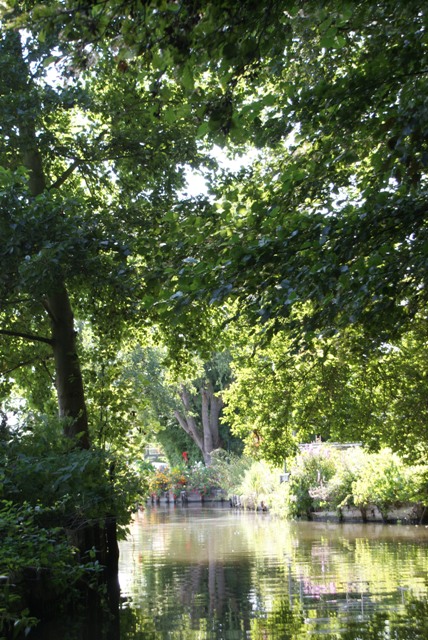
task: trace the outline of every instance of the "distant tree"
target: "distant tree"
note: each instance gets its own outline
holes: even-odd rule
[[[183,430],[191,437],[202,453],[204,460],[208,466],[211,462],[211,455],[213,451],[224,446],[221,436],[221,429],[220,416],[223,406],[222,392],[228,385],[230,381],[229,357],[224,354],[218,354],[209,362],[204,364],[202,375],[191,384],[187,383],[181,384],[178,391],[181,405],[174,410],[174,415]]]
[[[137,419],[144,430],[150,433],[161,442],[166,452],[174,455],[177,461],[177,447],[181,447],[180,454],[184,451],[190,451],[190,458],[195,459],[195,449],[206,463],[210,464],[212,451],[222,447],[236,447],[235,439],[230,433],[226,422],[221,419],[221,413],[223,406],[222,394],[230,382],[230,357],[228,353],[217,353],[206,363],[195,361],[186,365],[186,375],[175,372],[168,367],[166,349],[151,347],[137,347],[131,353],[123,375],[133,381],[135,402],[137,407]]]

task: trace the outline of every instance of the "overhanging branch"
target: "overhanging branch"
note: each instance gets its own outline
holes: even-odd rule
[[[42,336],[37,336],[33,334],[29,334],[25,332],[22,332],[5,329],[0,329],[0,335],[4,335],[12,337],[20,338],[26,340],[36,342],[41,342],[46,344],[53,345],[53,340]]]
[[[52,380],[52,376],[48,370],[46,364],[45,359],[35,358],[31,358],[31,359],[17,363],[13,366],[6,370],[0,372],[1,375],[8,375],[21,368],[35,364],[40,362],[48,373],[50,379]]]
[[[79,165],[82,161],[80,159],[76,159],[64,172],[53,184],[49,186],[49,190],[56,189],[60,187],[67,179]]]

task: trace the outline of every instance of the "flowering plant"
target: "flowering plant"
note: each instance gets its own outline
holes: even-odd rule
[[[169,475],[169,485],[174,497],[178,497],[183,490],[185,489],[188,482],[188,479],[184,470],[178,467],[175,467],[170,470]]]
[[[203,496],[207,495],[214,486],[218,486],[214,469],[207,467],[202,463],[197,463],[190,467],[174,467],[170,469],[157,470],[150,479],[150,493],[160,498],[163,492],[171,491],[176,499],[183,490],[193,491],[197,491]]]
[[[213,468],[204,466],[202,463],[197,463],[189,469],[187,489],[197,491],[203,496],[207,495],[215,484]]]
[[[149,485],[150,493],[159,497],[163,493],[169,489],[169,479],[167,473],[161,470],[157,470],[150,480]]]

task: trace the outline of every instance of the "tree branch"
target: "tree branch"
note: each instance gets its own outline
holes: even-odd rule
[[[4,329],[0,329],[0,335],[4,335],[14,337],[21,338],[25,340],[36,342],[41,342],[46,344],[53,345],[53,340],[42,336],[38,336],[22,332]]]
[[[21,362],[18,363],[12,367],[4,371],[0,371],[1,375],[7,375],[13,372],[14,371],[26,366],[30,365],[34,363],[40,362],[40,358],[31,358],[31,359]],[[41,362],[48,374],[50,379],[52,380],[53,379],[46,365],[45,359],[44,358]]]
[[[186,416],[183,416],[178,410],[174,410],[174,414],[180,425],[183,429],[194,441],[198,447],[202,452],[204,451],[203,440],[197,430],[194,420],[190,419]]]
[[[48,187],[48,190],[57,189],[61,186],[74,171],[79,165],[82,161],[80,159],[76,159],[64,172],[53,184]]]

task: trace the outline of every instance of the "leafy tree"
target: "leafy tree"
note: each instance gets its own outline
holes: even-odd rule
[[[295,334],[311,336],[313,332],[334,333],[338,329],[358,323],[377,342],[392,338],[408,327],[408,321],[426,309],[426,163],[427,149],[426,70],[428,53],[425,38],[427,12],[420,2],[289,3],[276,18],[279,28],[255,69],[233,88],[233,98],[231,140],[246,135],[246,125],[251,122],[252,142],[261,149],[259,159],[233,182],[228,177],[215,190],[221,215],[209,243],[195,245],[188,233],[188,255],[194,259],[185,265],[179,285],[184,294],[177,303],[182,304],[195,297],[191,287],[192,277],[203,274],[213,302],[221,304],[230,296],[237,297],[253,324],[290,316]],[[266,329],[273,333],[281,327],[281,322],[271,322]]]
[[[135,399],[137,410],[137,419],[145,432],[151,432],[162,445],[171,461],[177,463],[183,451],[188,451],[193,459],[202,457],[208,465],[211,461],[211,452],[227,444],[229,448],[234,439],[230,434],[226,424],[222,424],[221,413],[223,406],[222,393],[230,381],[230,357],[228,353],[216,353],[206,364],[196,360],[181,367],[184,371],[180,373],[168,367],[166,349],[139,346],[130,353],[130,362],[123,375],[133,380]],[[181,429],[177,430],[178,424]]]
[[[183,462],[182,452],[187,451],[189,459],[200,460],[201,453],[192,439],[182,430],[174,416],[174,411],[179,404],[179,400],[175,385],[170,378],[166,357],[166,351],[163,347],[135,345],[128,353],[122,355],[122,371],[121,378],[127,381],[132,390],[132,400],[131,407],[135,413],[134,422],[137,428],[148,441],[154,441],[160,444],[171,464],[179,464]]]
[[[79,2],[53,2],[49,8],[31,5],[25,17],[43,39],[53,29],[75,43],[75,61],[88,65],[99,50],[114,49],[122,74],[144,69],[153,80],[151,90],[167,121],[179,116],[196,122],[195,134],[240,150],[250,143],[263,151],[250,170],[232,182],[228,177],[214,190],[219,199],[217,209],[199,217],[182,209],[171,225],[162,223],[155,232],[161,245],[179,230],[183,241],[168,244],[168,268],[157,273],[169,295],[162,298],[159,311],[181,310],[173,330],[184,325],[193,339],[192,321],[207,302],[220,304],[233,295],[256,323],[287,316],[296,305],[305,310],[291,327],[298,335],[320,330],[331,333],[346,325],[360,323],[377,341],[393,338],[426,304],[426,219],[426,105],[426,8],[419,2],[338,2],[241,3],[234,8],[207,1],[174,6],[111,0],[86,7]],[[268,324],[273,333],[281,324]]]
[[[211,464],[211,455],[213,451],[223,446],[220,428],[220,414],[223,407],[222,391],[228,384],[230,379],[229,358],[227,354],[216,354],[210,362],[204,364],[202,375],[191,384],[187,383],[181,384],[178,392],[182,407],[177,407],[174,411],[175,417],[184,431],[192,438],[202,453],[206,464]]]
[[[170,214],[177,192],[184,188],[184,165],[189,162],[197,164],[201,155],[195,145],[195,121],[171,119],[166,110],[182,100],[183,90],[171,79],[168,94],[156,101],[150,88],[157,75],[152,70],[134,69],[125,70],[116,62],[113,50],[92,51],[90,63],[73,67],[67,43],[54,28],[44,39],[28,29],[21,31],[2,22],[0,37],[0,230],[2,241],[0,252],[0,340],[2,393],[9,395],[14,384],[25,392],[37,378],[30,402],[46,410],[55,390],[61,425],[72,444],[80,448],[67,468],[59,451],[35,464],[58,479],[58,495],[64,495],[70,486],[69,472],[80,489],[68,492],[85,525],[77,517],[76,544],[84,552],[95,546],[101,562],[116,572],[118,556],[116,522],[121,504],[130,516],[129,502],[121,494],[119,467],[94,447],[89,451],[91,444],[104,444],[119,435],[123,444],[126,429],[118,425],[125,408],[105,395],[107,385],[92,376],[98,365],[108,382],[118,378],[111,353],[118,349],[125,328],[131,326],[135,332],[144,327],[160,289],[154,266],[163,263],[163,253],[157,242],[159,221]],[[86,481],[100,510],[87,514],[76,496],[85,494]],[[84,339],[89,326],[100,352],[85,360]],[[100,407],[112,409],[108,420],[98,415]],[[49,422],[53,440],[59,423]],[[116,430],[106,434],[114,416]],[[26,3],[13,3],[17,11]],[[56,476],[55,462],[62,468]],[[31,478],[29,466],[23,471]]]
[[[245,313],[253,326],[261,326],[266,337],[285,330],[295,338],[304,337],[310,349],[299,354],[300,371],[308,373],[307,397],[313,400],[320,389],[331,418],[323,423],[319,403],[304,400],[298,386],[302,379],[296,367],[286,375],[303,434],[303,415],[328,436],[353,434],[363,424],[373,447],[386,440],[379,374],[367,348],[384,361],[393,362],[385,345],[393,345],[417,321],[425,322],[426,297],[427,79],[427,8],[417,0],[392,2],[245,2],[232,6],[205,1],[173,5],[110,0],[84,6],[77,0],[65,4],[59,0],[47,6],[10,2],[9,24],[29,26],[37,37],[18,50],[16,33],[10,30],[4,40],[4,141],[3,204],[11,218],[5,222],[4,304],[11,304],[1,332],[36,341],[43,361],[54,351],[58,368],[61,363],[55,323],[51,312],[58,307],[67,317],[68,354],[76,352],[72,327],[72,309],[107,333],[118,335],[124,320],[134,320],[142,308],[135,301],[143,296],[154,319],[168,318],[178,354],[184,345],[211,341],[222,317]],[[234,153],[252,146],[260,150],[256,161],[235,179],[218,175],[211,189],[216,202],[172,202],[182,182],[179,163],[198,164],[201,153],[195,139],[227,144]],[[289,403],[275,397],[279,413],[271,423],[280,431],[271,441],[272,451],[287,423],[286,448],[296,422]],[[75,407],[62,410],[76,416],[74,432],[87,431],[81,386]],[[34,356],[9,344],[6,371],[11,371]],[[56,86],[40,83],[53,59],[66,80]],[[408,413],[404,393],[393,398],[394,417]],[[34,245],[26,248],[17,220],[33,233]],[[75,357],[71,363],[74,383],[78,387],[80,372]],[[418,421],[415,436],[408,449],[424,438]],[[403,420],[395,433],[404,449]],[[359,340],[366,346],[360,352],[346,345]],[[424,384],[422,375],[418,384],[408,383],[419,395]],[[218,307],[212,323],[207,322],[206,311]],[[45,304],[53,296],[49,317]],[[224,306],[231,297],[238,303]],[[368,384],[357,386],[368,375]]]
[[[312,441],[316,435],[327,441],[361,441],[372,450],[387,446],[404,456],[407,460],[423,462],[426,457],[427,429],[426,425],[425,398],[427,368],[425,344],[426,340],[426,322],[423,317],[413,320],[412,330],[393,343],[386,343],[378,347],[374,343],[369,350],[363,335],[354,328],[334,337],[314,339],[306,349],[296,352],[287,331],[278,332],[265,347],[248,339],[235,349],[232,365],[234,380],[224,395],[226,406],[224,412],[233,432],[240,435],[254,455],[272,460],[278,463],[291,454],[298,443]]]
[[[144,290],[139,267],[150,250],[160,260],[162,252],[150,236],[160,216],[169,211],[173,195],[184,183],[182,164],[198,156],[190,133],[195,127],[191,122],[172,123],[157,113],[147,86],[152,75],[134,71],[124,74],[107,52],[95,59],[89,70],[67,68],[56,81],[48,78],[53,56],[66,57],[68,47],[56,39],[56,33],[42,42],[6,29],[1,37],[0,68],[2,83],[1,198],[2,266],[0,287],[2,308],[0,332],[5,376],[10,377],[21,365],[34,366],[38,371],[52,358],[60,415],[74,418],[66,424],[71,436],[80,434],[82,446],[89,447],[89,431],[74,317],[93,323],[94,331],[108,340],[118,339],[126,322],[140,324],[142,310],[137,304]],[[153,296],[145,301],[152,305]]]
[[[228,177],[218,188],[218,211],[205,217],[180,216],[183,242],[170,247],[172,265],[167,282],[172,294],[170,301],[181,310],[188,327],[188,304],[199,305],[202,298],[218,303],[233,294],[255,320],[288,316],[292,307],[305,301],[305,314],[295,326],[296,331],[329,330],[360,321],[378,340],[395,334],[424,304],[426,224],[424,219],[426,180],[426,41],[426,8],[419,2],[315,2],[305,3],[245,2],[233,7],[207,1],[174,6],[155,2],[139,3],[111,0],[86,7],[77,1],[64,4],[58,0],[46,8],[31,4],[25,17],[43,40],[52,29],[75,43],[75,64],[91,64],[96,51],[114,48],[117,64],[126,75],[136,69],[151,70],[153,98],[162,97],[161,110],[167,120],[195,118],[197,135],[241,151],[249,143],[265,151],[249,172],[231,183]],[[171,104],[171,78],[177,79],[179,100]],[[163,242],[172,230],[161,225],[158,238]]]

